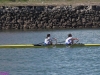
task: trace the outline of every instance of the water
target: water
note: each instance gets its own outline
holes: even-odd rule
[[[85,47],[79,48],[81,47],[75,48],[71,48],[67,47],[69,48],[29,48],[5,49],[0,49],[0,72],[8,72],[9,74],[10,75],[100,75],[100,47]],[[39,43],[43,42],[44,38],[45,38],[47,33],[50,33],[52,37],[56,37],[58,40],[58,42],[64,41],[66,38],[68,33],[72,33],[73,35],[73,37],[75,37],[79,38],[80,42],[83,43],[100,43],[100,37],[99,39],[100,33],[99,35],[100,30],[56,30],[54,31],[12,31],[14,32],[10,31],[4,32],[5,31],[0,32],[0,44],[22,44]]]

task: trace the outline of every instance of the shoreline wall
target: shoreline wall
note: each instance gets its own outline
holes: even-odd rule
[[[94,5],[91,6],[83,5],[76,6],[74,7],[70,5],[66,6],[65,5],[63,6],[54,6],[51,5],[47,6],[12,6],[14,7],[2,6],[0,8],[0,30],[4,30],[15,29],[20,30],[27,29],[31,29],[35,30],[40,29],[64,29],[68,28],[66,29],[77,28],[99,28],[100,26],[100,6]]]

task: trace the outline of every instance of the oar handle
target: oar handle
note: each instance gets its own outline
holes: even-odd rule
[[[78,40],[77,40],[75,44],[78,44],[76,43],[80,41]]]
[[[55,43],[56,45],[57,43],[57,39],[54,39]],[[52,42],[53,42],[53,41],[52,40]]]

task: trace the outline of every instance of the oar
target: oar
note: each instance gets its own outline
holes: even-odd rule
[[[75,44],[78,44],[76,43],[80,41],[78,40],[77,40]]]

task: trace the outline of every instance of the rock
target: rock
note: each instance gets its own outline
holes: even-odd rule
[[[67,6],[63,5],[65,6],[55,6],[51,5],[49,6],[11,6],[13,7],[9,6],[1,6],[0,9],[0,28],[1,30],[8,29],[34,29],[32,30],[41,29],[53,29],[70,28],[89,28],[87,27],[91,28],[98,27],[96,28],[100,27],[100,22],[99,24],[100,18],[100,6],[96,5],[90,6],[83,5],[79,5],[75,7],[70,6],[72,5]]]

